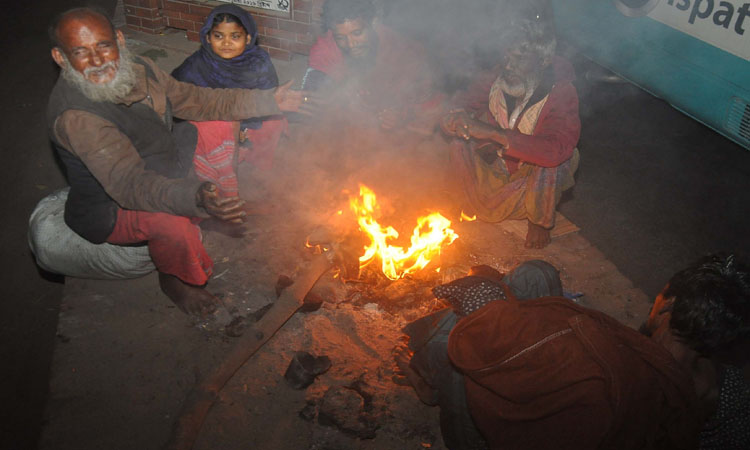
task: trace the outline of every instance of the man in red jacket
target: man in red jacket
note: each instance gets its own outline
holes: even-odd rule
[[[348,109],[349,120],[364,123],[376,123],[383,131],[396,131],[424,121],[426,117],[438,115],[442,97],[434,91],[432,72],[426,57],[426,51],[419,43],[383,24],[376,17],[375,9],[371,0],[326,0],[323,6],[322,16],[323,26],[327,31],[317,39],[310,51],[308,68],[303,81],[303,89],[313,91],[327,91],[333,95],[333,102]]]
[[[449,318],[411,323],[405,331],[410,335],[409,349],[397,349],[395,360],[423,400],[441,405],[441,427],[448,448],[539,449],[672,449],[703,448],[746,448],[750,443],[750,388],[740,369],[747,366],[750,340],[750,269],[731,255],[712,255],[677,273],[657,298],[642,334],[603,314],[557,296],[534,298],[537,293],[517,292],[518,287],[541,286],[545,290],[550,278],[538,270],[519,280],[519,269],[529,272],[526,263],[500,281],[500,277],[479,273],[434,289],[435,295],[449,300],[455,309],[454,327]]]
[[[444,132],[457,138],[450,153],[464,192],[466,207],[481,220],[495,222],[510,219],[528,219],[528,230],[525,245],[531,248],[543,248],[550,243],[550,231],[554,225],[556,205],[562,192],[574,184],[573,176],[578,165],[578,152],[576,148],[580,132],[577,92],[573,85],[574,73],[570,63],[554,55],[556,44],[549,8],[540,7],[518,13],[521,19],[513,21],[504,60],[488,72],[480,74],[466,92],[458,96],[454,102],[456,109],[444,116],[441,124]]]

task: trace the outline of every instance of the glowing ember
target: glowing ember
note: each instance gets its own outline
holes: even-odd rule
[[[474,221],[477,219],[476,215],[470,216],[466,215],[462,210],[461,214],[460,219],[461,222],[465,221],[470,222],[470,221]]]
[[[360,229],[370,238],[370,244],[364,247],[365,252],[359,259],[361,268],[366,266],[377,258],[380,259],[383,273],[391,280],[396,280],[406,275],[420,270],[429,264],[432,259],[440,255],[442,246],[451,244],[459,236],[449,227],[451,222],[440,214],[436,212],[419,218],[411,236],[411,246],[405,251],[403,247],[389,245],[388,241],[398,238],[399,234],[392,226],[382,227],[375,218],[379,211],[375,193],[365,186],[360,184],[359,197],[350,197],[350,207],[356,216]]]

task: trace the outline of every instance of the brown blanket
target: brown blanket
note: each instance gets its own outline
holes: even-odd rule
[[[511,300],[493,302],[458,322],[450,337],[448,351],[452,362],[465,374],[468,403],[475,422],[493,449],[646,449],[695,448],[700,427],[694,414],[695,396],[692,380],[663,347],[602,313],[581,307],[564,298],[549,297],[521,302]]]

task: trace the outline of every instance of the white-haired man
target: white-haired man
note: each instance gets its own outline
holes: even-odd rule
[[[464,94],[459,96],[456,102],[458,109],[444,117],[441,124],[445,133],[458,138],[452,147],[451,156],[464,192],[466,206],[482,221],[498,222],[508,219],[527,219],[528,229],[525,245],[530,248],[542,248],[550,244],[550,230],[554,227],[556,206],[563,191],[573,186],[579,155],[576,147],[580,134],[577,92],[572,82],[575,77],[572,65],[567,61],[554,55],[556,43],[549,10],[530,8],[510,28],[505,56],[492,70],[480,75]]]
[[[62,70],[47,107],[51,139],[66,169],[70,191],[65,207],[65,224],[91,243],[123,245],[146,242],[150,256],[159,273],[160,287],[179,308],[189,314],[204,315],[214,310],[218,302],[215,297],[203,289],[212,271],[212,262],[201,243],[200,232],[191,218],[200,217],[236,222],[243,219],[242,200],[237,197],[220,197],[214,184],[189,177],[197,137],[195,129],[184,122],[182,127],[172,126],[172,116],[188,120],[234,120],[298,110],[304,94],[289,90],[288,84],[275,90],[207,89],[176,81],[148,59],[132,56],[127,50],[124,37],[103,14],[89,8],[76,8],[58,15],[49,29],[53,42],[52,57]]]

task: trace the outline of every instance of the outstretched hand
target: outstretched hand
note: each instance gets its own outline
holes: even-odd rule
[[[463,138],[468,139],[467,135],[464,132],[472,119],[469,116],[464,110],[447,114],[442,117],[440,124],[441,128],[446,134]]]
[[[318,103],[318,100],[314,93],[306,91],[292,90],[291,87],[295,80],[290,80],[282,85],[278,86],[273,94],[279,108],[283,111],[300,113],[310,115],[314,112]]]
[[[246,203],[238,197],[221,197],[217,187],[214,183],[206,182],[201,185],[196,194],[196,205],[204,208],[210,216],[232,223],[242,223],[246,213],[241,207]]]
[[[505,147],[509,146],[506,133],[496,127],[472,118],[464,111],[459,112],[451,113],[444,116],[441,120],[441,127],[444,132],[449,135],[458,137],[468,141],[473,138],[479,140],[492,140]]]

